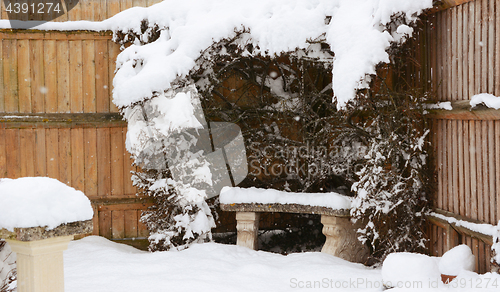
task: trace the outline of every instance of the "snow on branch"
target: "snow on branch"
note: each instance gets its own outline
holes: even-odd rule
[[[333,61],[333,88],[338,105],[342,107],[355,96],[356,90],[368,87],[370,75],[375,73],[375,66],[382,62],[389,62],[388,49],[393,42],[399,43],[414,30],[409,26],[424,9],[432,7],[432,0],[272,0],[239,1],[227,0],[167,0],[147,8],[134,8],[123,12],[108,20],[106,25],[113,29],[115,40],[130,41],[131,35],[135,42],[119,55],[114,83],[113,102],[121,108],[139,103],[188,80],[189,73],[197,69],[196,62],[207,48],[220,41],[236,38],[238,46],[248,54],[274,57],[299,50],[307,50],[311,43],[320,41],[328,45],[335,55]]]

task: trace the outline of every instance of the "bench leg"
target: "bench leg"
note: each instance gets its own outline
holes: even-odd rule
[[[258,250],[258,237],[259,217],[259,213],[253,212],[236,212],[237,227],[236,225],[237,231],[237,245],[247,247],[254,250]]]
[[[321,251],[341,258],[351,262],[365,263],[369,254],[368,249],[357,239],[356,226],[353,225],[349,217],[342,217],[323,215],[321,217],[321,222],[324,226],[323,229],[323,233],[326,237],[326,241]]]

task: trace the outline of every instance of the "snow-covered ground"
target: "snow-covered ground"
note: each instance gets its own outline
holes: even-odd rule
[[[225,245],[213,243],[197,244],[186,250],[152,253],[141,251],[125,245],[115,243],[101,237],[92,236],[71,243],[65,254],[65,283],[67,292],[156,291],[215,291],[220,292],[229,291],[233,292],[256,291],[294,291],[298,290],[315,291],[383,291],[381,268],[375,269],[348,262],[333,256],[319,252],[291,254],[287,256],[260,251],[255,251],[232,245]],[[399,285],[415,288],[410,290],[427,291],[498,291],[500,284],[500,275],[485,274],[480,276],[471,272],[464,272],[448,286],[442,285],[436,277],[422,282],[404,282]],[[411,265],[410,261],[403,257],[401,265]],[[422,266],[412,270],[424,270],[428,267]],[[396,288],[389,291],[394,291],[409,290]]]

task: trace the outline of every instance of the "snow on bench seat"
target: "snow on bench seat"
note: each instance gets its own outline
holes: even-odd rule
[[[260,212],[304,213],[309,214],[319,214],[339,216],[349,216],[349,212],[351,205],[351,198],[337,193],[295,193],[280,191],[272,189],[247,188],[231,187],[224,187],[221,192],[220,197],[221,209],[225,211]]]

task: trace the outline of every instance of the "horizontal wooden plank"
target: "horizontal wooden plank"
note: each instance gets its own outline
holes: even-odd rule
[[[428,110],[428,117],[434,119],[461,120],[500,120],[500,110],[489,108],[483,105],[479,105],[473,108],[471,108],[469,100],[463,100],[459,101],[451,102],[453,110],[436,109]]]
[[[450,227],[457,232],[462,235],[468,236],[479,240],[489,245],[493,245],[493,240],[492,236],[486,235],[473,230],[467,228],[463,226],[459,226],[454,223],[450,223],[438,217],[437,217],[431,215],[426,218],[434,225],[444,229],[449,229]],[[433,211],[444,216],[450,217],[463,221],[476,224],[484,224],[484,222],[463,217],[464,216],[457,215],[447,211],[437,209]]]
[[[6,113],[0,113],[0,128],[80,128],[105,127],[109,128],[114,127],[126,127],[127,123],[119,113],[38,113],[34,114]]]
[[[112,32],[108,31],[99,32],[91,31],[51,31],[29,30],[20,30],[4,29],[0,29],[0,39],[23,39],[46,40],[112,40]]]
[[[136,203],[132,204],[127,204],[107,205],[98,205],[98,210],[101,211],[115,211],[136,210],[145,210],[149,207],[153,205],[153,203]]]

